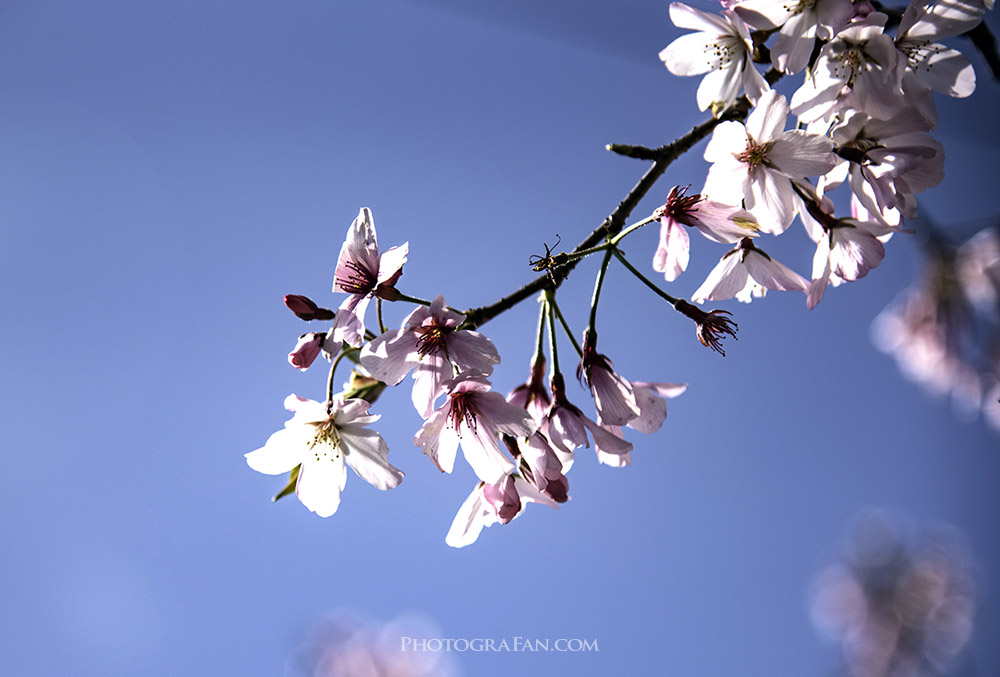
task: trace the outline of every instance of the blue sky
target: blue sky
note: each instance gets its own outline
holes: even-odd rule
[[[292,499],[269,503],[282,482],[247,469],[243,457],[283,424],[286,394],[322,399],[324,370],[297,373],[284,359],[304,326],[280,304],[286,292],[338,304],[329,290],[342,238],[360,206],[372,207],[382,245],[411,244],[400,289],[428,299],[441,292],[453,307],[482,306],[532,278],[526,260],[560,237],[570,246],[599,224],[640,176],[645,164],[606,152],[609,141],[655,145],[671,140],[700,120],[693,98],[698,79],[671,77],[655,55],[676,36],[664,2],[563,3],[339,2],[201,2],[6,2],[0,12],[0,230],[6,425],[0,523],[7,544],[3,558],[0,673],[30,675],[287,674],[290,657],[324,615],[343,609],[380,621],[411,613],[431,618],[445,637],[595,637],[601,651],[584,654],[463,654],[455,658],[465,674],[761,674],[827,674],[839,664],[838,649],[817,636],[808,615],[809,588],[818,571],[836,558],[849,521],[863,508],[885,505],[903,513],[914,530],[938,521],[958,526],[979,567],[980,605],[969,664],[984,675],[1000,666],[1000,567],[997,439],[982,424],[957,421],[946,404],[920,394],[869,341],[870,320],[917,274],[916,241],[894,237],[883,265],[862,282],[836,289],[811,313],[800,295],[776,294],[747,306],[730,303],[741,332],[724,359],[697,344],[690,326],[618,267],[611,270],[600,315],[601,348],[631,380],[690,382],[659,434],[639,438],[629,469],[604,468],[584,449],[569,477],[573,500],[557,511],[534,505],[512,525],[488,529],[474,546],[458,551],[443,544],[451,518],[476,481],[466,465],[441,476],[410,442],[420,422],[403,387],[387,393],[374,408],[393,463],[407,473],[400,488],[381,494],[351,474],[339,513],[321,520]],[[940,223],[993,217],[1000,89],[973,55],[981,85],[968,101],[938,101],[947,177],[921,204]],[[492,380],[503,392],[526,379],[537,309],[531,301],[483,327],[504,357]],[[561,307],[579,331],[585,322],[596,263],[587,261],[560,291]],[[649,214],[673,184],[702,184],[701,146],[671,168],[634,214]],[[699,237],[690,269],[670,289],[689,297],[722,251]],[[800,226],[792,227],[784,261],[805,274],[813,252]],[[652,256],[656,235],[651,229],[628,240],[626,250],[637,263]],[[410,309],[389,307],[387,317],[397,323]],[[582,406],[587,394],[572,385],[571,398]]]

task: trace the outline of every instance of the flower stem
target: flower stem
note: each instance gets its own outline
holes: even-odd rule
[[[377,319],[380,332],[383,334],[387,331],[383,321],[382,308],[382,299],[379,297],[376,298],[376,303]]]
[[[335,359],[332,363],[328,374],[326,396],[328,411],[331,406],[333,397],[333,387],[335,371],[341,360],[350,352],[359,350],[360,349],[351,347],[342,351]]]
[[[659,296],[667,301],[673,306],[680,300],[663,291],[654,283],[647,278],[632,265],[617,248],[613,248],[613,253],[629,271],[633,273],[636,277]]]
[[[588,329],[591,333],[596,332],[596,317],[600,294],[610,260],[616,249],[612,247],[607,249],[604,256],[595,281],[595,285],[591,303],[590,313]]]
[[[608,245],[613,246],[617,245],[622,239],[639,228],[652,222],[657,220],[656,215],[652,215],[624,229],[617,235],[610,239]]]
[[[546,319],[548,312],[548,304],[545,292],[539,296],[539,304],[540,308],[539,313],[535,351],[532,360],[532,365],[543,358],[544,342],[544,332],[546,324]]]
[[[544,290],[545,300],[543,305],[547,319],[550,352],[552,360],[551,365],[550,379],[554,379],[560,372],[558,360],[557,342],[556,338],[554,320],[554,292],[551,290]]]
[[[553,294],[550,302],[555,314],[567,336],[573,345],[578,355],[582,356],[582,350],[563,315],[557,303],[556,303],[554,294]]]
[[[393,300],[405,301],[416,304],[430,307],[432,302],[425,300],[409,296],[397,291],[397,295]]]

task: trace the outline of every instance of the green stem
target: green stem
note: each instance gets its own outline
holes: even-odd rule
[[[548,313],[546,294],[544,292],[539,296],[540,306],[535,351],[532,360],[532,364],[536,363],[543,357],[544,343],[544,332],[546,324],[546,317]]]
[[[545,302],[543,305],[547,319],[550,352],[552,360],[551,364],[550,379],[554,379],[560,372],[558,358],[557,342],[556,338],[554,320],[554,292],[551,290],[544,290]]]
[[[616,250],[613,248],[608,248],[603,259],[595,281],[595,285],[592,298],[588,328],[590,332],[596,332],[596,317],[600,294],[611,257]]]
[[[554,292],[550,301],[552,308],[564,331],[574,347],[578,355],[582,356],[582,350],[566,320],[565,319],[557,303],[556,304]]]
[[[652,222],[657,220],[656,215],[652,215],[626,228],[617,235],[610,239],[608,245],[613,246],[617,245],[622,239],[639,228]]]
[[[616,248],[612,250],[614,254],[629,271],[633,273],[637,278],[658,295],[673,305],[677,303],[678,299],[668,294],[662,290],[654,283],[647,278],[632,265],[627,260],[619,250]]]
[[[430,307],[432,302],[425,300],[409,296],[397,291],[398,296],[396,296],[393,300],[405,301],[416,304]]]
[[[383,321],[382,308],[382,300],[379,296],[376,299],[376,305],[377,319],[380,332],[383,334],[387,331]]]
[[[335,359],[332,363],[328,374],[326,396],[327,406],[330,407],[333,399],[333,387],[335,370],[343,358],[350,352],[359,350],[360,349],[351,347],[342,351]]]

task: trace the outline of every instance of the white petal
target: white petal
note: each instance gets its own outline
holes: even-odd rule
[[[446,336],[446,347],[449,358],[462,370],[476,370],[488,375],[492,372],[493,366],[500,362],[500,357],[494,345],[489,338],[475,331],[462,330],[454,332]]]
[[[747,256],[745,262],[748,271],[755,281],[767,289],[787,291],[806,291],[810,284],[801,276],[777,261],[768,257],[757,251],[750,251]]]
[[[381,254],[379,264],[377,282],[381,284],[392,277],[401,270],[407,259],[408,251],[408,242],[402,245],[392,248]]]
[[[412,354],[416,353],[416,338],[414,333],[404,330],[391,330],[381,335],[363,347],[360,356],[361,364],[368,370],[372,377],[389,385],[397,385],[416,363],[409,359]]]
[[[698,303],[703,303],[707,300],[717,301],[732,298],[745,287],[748,277],[746,269],[741,263],[741,254],[737,249],[722,258],[711,272],[704,282],[692,296],[692,300]]]
[[[447,425],[450,414],[450,406],[444,406],[427,419],[414,437],[414,445],[423,447],[423,451],[442,472],[451,473],[453,469],[458,447],[458,436],[452,428]]]
[[[680,2],[675,2],[670,4],[669,11],[670,19],[675,26],[691,30],[702,31],[722,35],[734,33],[734,28],[725,18],[696,9]]]
[[[310,460],[303,463],[296,485],[296,494],[303,505],[321,517],[329,517],[337,511],[340,503],[340,495],[346,483],[346,468],[343,455],[322,457],[320,461]]]
[[[293,428],[285,428],[272,434],[263,447],[244,455],[250,468],[263,474],[274,475],[282,474],[290,471],[302,462],[305,446],[310,440],[306,428],[297,426]]]
[[[795,130],[784,133],[781,139],[776,140],[768,152],[768,160],[785,175],[792,178],[816,177],[827,173],[833,169],[837,162],[837,157],[833,152],[833,142],[827,137]]]
[[[381,490],[385,490],[398,486],[405,474],[387,462],[388,447],[384,440],[376,431],[363,428],[348,427],[340,430],[341,444],[347,464],[365,481]]]
[[[495,522],[495,516],[485,505],[482,493],[482,483],[479,483],[473,491],[461,505],[453,521],[445,540],[447,545],[458,548],[474,543],[478,538],[484,526]]]
[[[784,129],[786,120],[789,110],[786,98],[772,89],[761,96],[756,106],[746,119],[746,133],[760,144],[779,138]]]
[[[660,241],[653,260],[653,269],[664,274],[665,281],[673,281],[685,270],[689,262],[690,248],[689,237],[684,226],[678,223],[673,218],[663,218],[661,222]]]

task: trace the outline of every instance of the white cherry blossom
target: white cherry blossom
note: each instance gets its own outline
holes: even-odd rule
[[[808,291],[809,284],[804,278],[755,247],[749,238],[744,238],[737,247],[726,253],[692,297],[692,301],[703,304],[705,300],[718,301],[736,297],[740,302],[749,303],[755,297],[763,297],[767,290],[798,291]]]
[[[828,138],[798,130],[783,131],[789,108],[785,98],[771,90],[763,96],[744,124],[736,121],[723,122],[717,126],[704,153],[705,159],[712,163],[702,194],[709,199],[733,205],[744,204],[756,217],[762,231],[770,233],[781,233],[789,226],[795,215],[792,180],[825,174],[835,166],[836,159],[832,153],[833,144]]]
[[[341,493],[346,483],[346,467],[350,466],[361,478],[382,491],[398,486],[405,475],[387,461],[388,447],[380,434],[366,427],[381,417],[367,414],[370,405],[366,400],[334,398],[330,405],[290,395],[285,400],[285,408],[295,413],[283,429],[271,435],[263,447],[245,455],[248,465],[256,471],[270,475],[284,474],[299,466],[295,492],[304,506],[322,517],[332,516],[339,507]]]
[[[706,74],[697,91],[697,102],[700,110],[705,110],[714,104],[723,107],[733,103],[742,92],[754,103],[769,87],[763,77],[755,68],[752,61],[753,47],[746,24],[732,10],[724,10],[720,15],[710,14],[676,1],[670,5],[670,18],[677,27],[699,31],[678,38],[660,52],[660,58],[673,74],[683,76]]]

